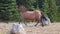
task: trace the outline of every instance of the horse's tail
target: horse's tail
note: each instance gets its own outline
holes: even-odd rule
[[[42,11],[41,14],[41,18],[47,20],[46,17]]]
[[[47,20],[43,12],[41,12],[41,20],[42,28],[44,26],[43,21],[44,20],[42,19]]]
[[[47,23],[45,21],[47,21],[50,25],[51,22],[50,19],[44,15],[44,13],[42,11],[41,14],[42,16],[41,16],[41,22],[43,27],[44,26],[44,23]],[[46,20],[44,21],[44,20]],[[43,22],[44,22],[44,23]]]

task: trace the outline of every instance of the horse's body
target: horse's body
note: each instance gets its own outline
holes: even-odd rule
[[[34,18],[37,22],[37,24],[35,26],[39,23],[41,22],[41,11],[37,10],[31,11],[26,10],[24,6],[20,6],[19,9],[20,12],[22,12],[22,16],[24,20],[34,20]]]
[[[40,11],[36,10],[34,11],[30,12],[32,11],[27,11],[22,14],[23,18],[26,20],[32,20],[37,19],[35,20],[40,20],[41,15]]]

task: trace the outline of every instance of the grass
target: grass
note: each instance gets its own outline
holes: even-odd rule
[[[60,34],[60,23],[53,23],[48,26],[43,27],[39,26],[36,27],[32,26],[33,27],[26,26],[23,24],[25,30],[27,34]],[[10,31],[12,24],[12,23],[7,24],[3,23],[0,23],[0,34],[6,34]]]

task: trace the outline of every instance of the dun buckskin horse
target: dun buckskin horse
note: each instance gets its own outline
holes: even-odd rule
[[[35,26],[39,25],[37,24],[41,22],[42,24],[41,19],[42,14],[41,11],[37,10],[31,11],[27,10],[24,6],[20,6],[19,9],[20,12],[22,12],[22,16],[24,20],[34,20],[35,19],[37,23],[36,22]]]

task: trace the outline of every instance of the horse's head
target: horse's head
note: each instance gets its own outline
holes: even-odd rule
[[[23,6],[20,6],[19,9],[20,12],[25,12],[26,10],[27,9]]]

